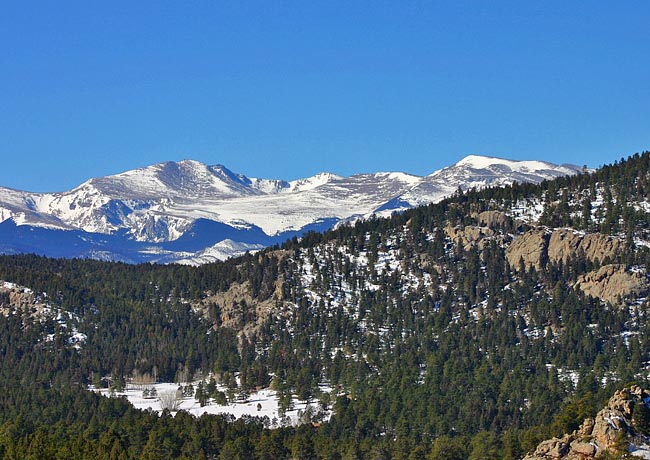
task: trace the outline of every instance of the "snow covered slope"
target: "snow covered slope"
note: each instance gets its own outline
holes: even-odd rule
[[[488,186],[501,186],[519,182],[539,183],[543,180],[581,172],[582,168],[572,165],[557,165],[540,161],[516,161],[490,157],[470,155],[453,165],[437,171],[425,177],[411,189],[401,195],[395,202],[393,207],[388,206],[384,209],[401,210],[439,201],[452,194],[460,187],[463,191],[473,188],[479,189]]]
[[[328,173],[293,181],[251,178],[235,173],[220,165],[210,166],[191,160],[161,163],[111,176],[91,179],[74,189],[58,193],[30,193],[0,187],[0,253],[30,252],[61,257],[89,257],[132,262],[151,261],[162,262],[205,263],[276,243],[311,230],[325,230],[343,221],[366,217],[372,214],[383,215],[440,200],[459,189],[523,182],[534,182],[579,172],[576,166],[560,166],[538,161],[516,161],[477,156],[469,156],[454,165],[422,177],[397,172],[364,174],[342,177]]]

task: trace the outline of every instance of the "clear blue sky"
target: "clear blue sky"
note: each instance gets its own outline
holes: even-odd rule
[[[328,170],[343,175],[365,172],[399,170],[424,176],[471,153],[597,166],[650,147],[650,2],[646,1],[367,1],[176,1],[67,1],[3,2],[0,21],[0,185],[32,191],[59,191],[74,187],[89,177],[112,174],[162,161],[192,158],[210,164],[222,164],[247,176],[292,179]]]

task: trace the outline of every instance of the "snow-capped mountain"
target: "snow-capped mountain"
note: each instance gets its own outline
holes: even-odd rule
[[[321,173],[309,178],[292,181],[250,178],[233,172],[221,165],[210,166],[191,160],[161,163],[111,176],[91,179],[71,190],[58,193],[33,193],[0,188],[0,253],[32,252],[57,257],[86,257],[133,262],[141,261],[199,263],[222,259],[282,241],[310,230],[325,230],[341,222],[367,217],[373,214],[382,215],[441,200],[457,190],[518,182],[536,182],[579,172],[581,168],[570,165],[559,166],[539,161],[516,161],[470,155],[457,163],[424,177],[397,172],[364,174],[342,177],[329,173]]]

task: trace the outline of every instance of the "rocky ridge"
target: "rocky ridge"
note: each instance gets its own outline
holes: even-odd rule
[[[598,233],[583,233],[565,229],[550,230],[543,228],[537,228],[528,231],[514,240],[506,249],[506,257],[509,264],[517,270],[534,268],[539,271],[546,262],[567,263],[571,258],[582,257],[593,264],[604,264],[597,268],[581,275],[573,285],[584,293],[615,305],[620,305],[625,298],[641,296],[648,291],[650,284],[645,270],[636,270],[625,265],[608,263],[617,258],[624,248],[624,242],[619,238]]]
[[[595,418],[587,418],[576,431],[558,438],[554,438],[544,441],[538,445],[534,452],[525,456],[523,460],[585,460],[603,458],[608,454],[621,456],[627,453],[643,458],[649,458],[645,455],[650,453],[644,446],[648,439],[640,433],[647,430],[647,426],[639,426],[646,423],[637,413],[649,413],[650,392],[635,385],[625,389],[617,391],[610,399],[606,407],[597,413]]]
[[[534,227],[518,235],[526,224],[511,218],[504,213],[497,211],[485,211],[471,216],[478,224],[461,226],[448,224],[444,229],[446,236],[457,245],[467,250],[474,246],[482,251],[487,241],[496,240],[505,250],[507,262],[516,270],[542,269],[544,264],[551,262],[565,264],[575,258],[581,257],[598,267],[582,275],[571,285],[585,294],[619,306],[628,298],[637,298],[647,293],[650,288],[650,282],[647,272],[643,269],[612,263],[624,249],[624,242],[619,238],[598,233],[587,233],[564,229],[551,230],[546,228]]]
[[[532,266],[538,271],[545,261],[566,263],[568,259],[583,254],[586,259],[599,264],[609,259],[613,259],[619,254],[623,247],[623,242],[618,238],[597,233],[588,233],[576,232],[570,229],[549,230],[544,228],[538,228],[529,231],[517,238],[507,249],[506,256],[510,265],[518,269],[521,260],[527,270]]]

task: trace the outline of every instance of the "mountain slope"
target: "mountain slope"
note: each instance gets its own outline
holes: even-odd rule
[[[412,188],[395,198],[380,210],[402,210],[431,203],[435,203],[451,195],[459,189],[466,190],[474,188],[480,189],[489,186],[501,186],[515,183],[536,183],[566,175],[572,175],[584,170],[573,165],[557,165],[540,161],[516,161],[484,156],[470,155],[453,165],[434,172],[428,176],[422,178]]]
[[[470,156],[456,164],[425,177],[396,173],[361,174],[345,178],[328,173],[294,181],[254,179],[235,173],[220,165],[208,166],[196,161],[167,162],[110,176],[91,179],[72,190],[58,193],[32,193],[0,188],[0,221],[4,227],[5,239],[1,250],[6,253],[32,252],[57,257],[85,257],[134,262],[152,261],[201,263],[240,254],[245,250],[258,249],[313,230],[325,230],[343,222],[374,214],[383,215],[440,200],[458,190],[523,181],[533,183],[580,171],[576,166],[557,166],[542,162],[514,161],[486,157]],[[223,230],[200,233],[201,221],[215,222]],[[192,235],[201,243],[190,249],[181,243]],[[208,250],[226,239],[232,241],[216,251]],[[18,226],[18,231],[8,224],[9,220]],[[33,236],[29,229],[40,229]]]
[[[148,264],[135,265],[36,257],[32,255],[0,256],[0,279],[49,294],[52,306],[75,315],[74,327],[86,337],[82,349],[74,348],[53,322],[24,322],[30,306],[0,320],[0,384],[5,390],[0,399],[0,453],[33,451],[40,445],[30,437],[40,427],[65,448],[81,444],[80,431],[91,442],[110,426],[132,458],[181,458],[181,449],[186,458],[377,458],[520,459],[546,439],[577,431],[585,418],[598,418],[590,433],[600,436],[620,413],[596,417],[611,395],[634,380],[647,389],[650,346],[649,302],[650,228],[650,151],[595,172],[560,178],[537,185],[521,184],[461,192],[434,205],[410,209],[386,219],[370,218],[227,261],[195,267]],[[226,387],[228,404],[243,404],[251,389],[271,386],[286,409],[298,398],[333,411],[329,421],[267,431],[277,420],[222,421],[230,427],[241,427],[243,438],[214,437],[213,418],[192,419],[182,412],[173,417],[144,413],[123,421],[116,410],[103,411],[96,431],[77,428],[99,411],[69,400],[71,395],[87,395],[82,386],[91,382],[121,386],[146,373],[164,382],[183,381],[195,374],[205,387],[213,378]],[[580,456],[595,450],[577,437],[565,440]],[[631,424],[640,432],[650,426],[650,412],[641,412]],[[196,392],[195,399],[222,405],[224,394]],[[220,231],[208,220],[198,222],[196,230]],[[154,451],[160,444],[176,450],[164,455]],[[565,451],[556,443],[542,453]],[[192,250],[193,238],[178,243]],[[112,445],[105,438],[96,449]]]

